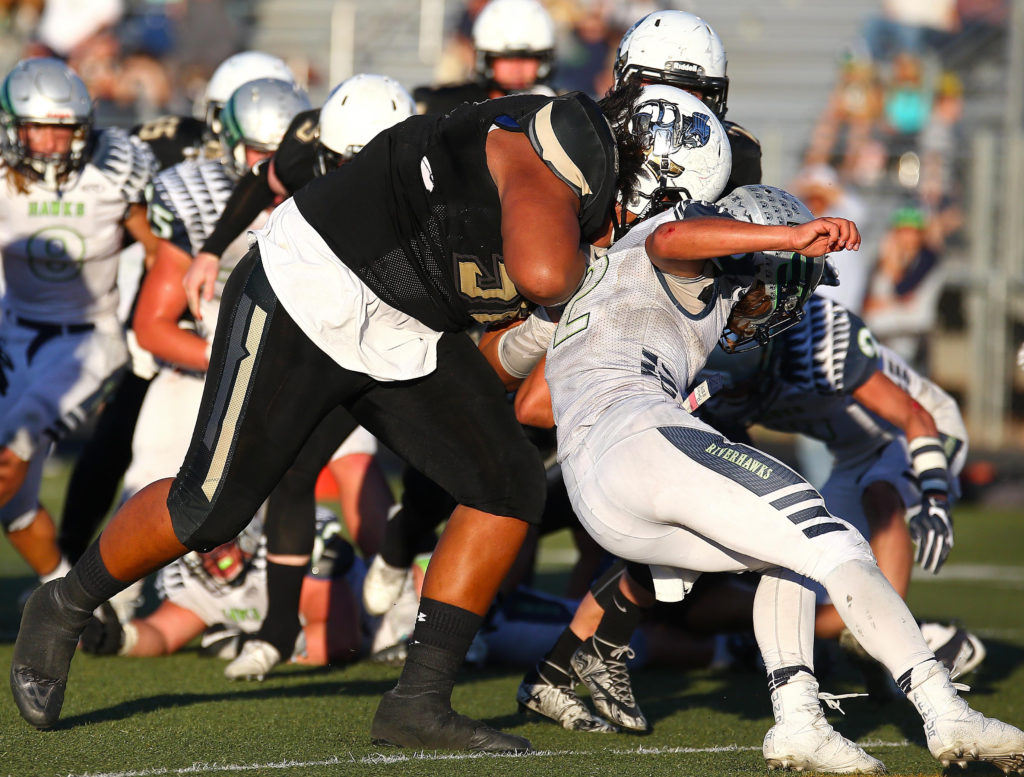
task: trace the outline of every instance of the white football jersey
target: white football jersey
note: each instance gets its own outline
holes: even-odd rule
[[[199,252],[206,240],[213,231],[238,180],[231,166],[220,160],[197,161],[187,160],[159,173],[154,180],[149,205],[149,214],[154,233],[193,255]],[[247,234],[244,230],[228,247],[222,256],[213,301],[201,300],[202,332],[209,340],[213,336],[223,287],[232,270],[248,250]],[[246,229],[258,229],[266,222],[267,215],[264,211]]]
[[[733,307],[752,281],[724,275],[714,278],[704,310],[696,315],[687,312],[671,294],[663,273],[652,264],[645,250],[645,239],[662,222],[723,213],[695,203],[683,203],[636,226],[603,257],[593,257],[579,289],[566,305],[548,351],[545,375],[550,388],[558,437],[559,459],[569,456],[593,424],[617,403],[641,398],[653,404],[669,403],[681,406],[694,379],[721,336]]]
[[[6,290],[3,306],[11,314],[28,320],[67,324],[92,322],[116,312],[118,259],[122,247],[123,223],[131,204],[144,202],[143,192],[158,164],[148,147],[118,128],[99,130],[94,137],[94,146],[86,165],[55,193],[38,182],[26,179],[27,193],[18,193],[11,182],[12,171],[0,162],[0,246]]]

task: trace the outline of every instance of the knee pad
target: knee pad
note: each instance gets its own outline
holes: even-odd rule
[[[219,495],[215,504],[209,501],[199,485],[190,485],[190,479],[179,476],[170,487],[166,502],[175,536],[187,549],[199,552],[206,552],[234,538],[251,522],[259,506],[224,493]]]
[[[840,565],[850,561],[863,561],[873,565],[877,563],[869,544],[860,533],[850,528],[844,531],[837,531],[822,535],[812,540],[818,552],[809,570],[796,570],[819,583]]]

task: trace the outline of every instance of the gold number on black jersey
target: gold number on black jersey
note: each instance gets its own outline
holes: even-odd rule
[[[171,139],[175,137],[180,121],[180,117],[176,116],[165,116],[146,123],[139,130],[137,137],[144,142],[150,142],[162,138]]]
[[[318,134],[318,123],[308,119],[295,131],[295,136],[301,143],[309,143],[315,140]]]

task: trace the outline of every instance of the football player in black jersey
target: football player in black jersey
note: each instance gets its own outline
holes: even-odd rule
[[[131,459],[131,443],[137,419],[152,377],[138,374],[134,353],[130,365],[98,417],[94,431],[78,459],[70,479],[57,542],[63,555],[73,561],[79,558],[110,509]],[[134,127],[129,133],[146,144],[157,158],[160,170],[165,170],[187,159],[219,158],[223,152],[220,141],[220,113],[231,94],[244,83],[259,78],[273,78],[295,83],[295,77],[283,60],[260,51],[246,51],[229,57],[214,71],[197,109],[198,117],[167,115]],[[151,245],[147,245],[146,268],[153,263],[156,237]]]
[[[414,90],[413,94],[421,113],[445,113],[465,102],[477,102],[510,94],[526,92],[554,94],[546,84],[552,73],[555,55],[556,32],[553,20],[539,0],[491,0],[481,11],[474,24],[472,34],[475,56],[474,78],[470,82],[434,87],[423,86]]]
[[[449,700],[458,668],[531,523],[537,522],[544,504],[544,468],[506,401],[503,385],[464,330],[476,323],[513,321],[536,305],[558,305],[576,289],[586,266],[580,243],[610,236],[613,204],[620,187],[631,188],[642,158],[627,132],[617,138],[600,107],[583,94],[560,97],[520,96],[460,107],[444,117],[414,116],[380,134],[349,163],[315,180],[276,209],[252,250],[235,269],[225,289],[200,416],[179,477],[155,482],[126,503],[66,577],[37,589],[27,602],[10,672],[12,692],[23,718],[42,729],[57,723],[78,635],[96,607],[135,580],[190,550],[206,551],[235,535],[254,513],[322,418],[340,404],[390,448],[453,495],[458,501],[428,568],[409,654],[399,684],[382,699],[370,732],[375,741],[409,747],[503,751],[526,751],[530,743],[454,713]],[[605,100],[618,126],[626,119],[639,90],[629,86]]]

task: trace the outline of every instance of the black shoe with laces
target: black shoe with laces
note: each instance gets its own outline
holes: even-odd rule
[[[626,661],[635,655],[628,645],[615,645],[599,639],[595,636],[585,642],[574,654],[571,661],[572,667],[578,677],[589,689],[595,707],[607,720],[623,729],[635,733],[646,733],[650,731],[649,723],[635,700]]]
[[[384,694],[371,724],[371,739],[374,744],[430,750],[456,750],[503,753],[530,752],[529,740],[493,729],[483,723],[457,713],[436,694],[427,693],[410,696],[400,695],[397,688]]]
[[[63,704],[69,669],[82,631],[91,617],[91,613],[82,611],[63,602],[56,593],[60,580],[53,580],[35,590],[26,603],[13,653],[10,674],[10,687],[21,717],[38,729],[51,728],[58,721]]]

